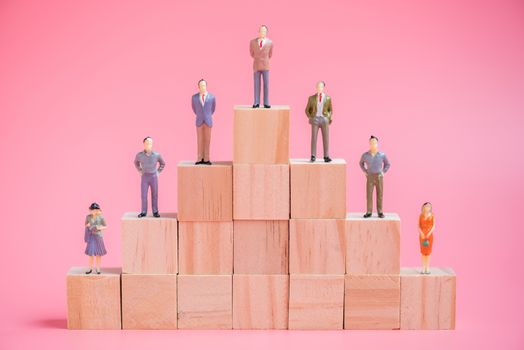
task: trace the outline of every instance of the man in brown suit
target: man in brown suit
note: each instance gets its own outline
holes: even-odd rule
[[[321,128],[322,132],[324,159],[325,162],[331,162],[331,158],[329,156],[329,125],[332,121],[332,106],[331,97],[324,93],[325,83],[324,81],[318,81],[316,87],[317,93],[309,97],[305,112],[312,127],[311,144],[311,162],[316,161],[316,150],[318,129]]]
[[[267,33],[267,26],[261,25],[259,29],[259,35],[257,38],[250,40],[250,54],[253,59],[254,83],[254,99],[253,108],[258,108],[260,103],[260,92],[261,78],[263,79],[264,91],[264,108],[270,108],[268,96],[269,82],[269,61],[272,56],[273,43],[270,39],[266,37]]]

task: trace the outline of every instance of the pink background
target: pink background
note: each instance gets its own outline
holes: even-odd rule
[[[246,348],[332,347],[382,349],[441,348],[524,349],[524,308],[521,253],[524,240],[521,228],[524,162],[519,142],[524,128],[524,2],[511,0],[475,1],[442,0],[366,1],[190,1],[5,1],[0,1],[0,141],[2,149],[1,205],[2,223],[0,265],[1,273],[0,348],[90,348],[107,345],[128,349],[149,347]],[[176,162],[196,157],[196,135],[189,101],[199,79],[205,77],[218,102],[212,139],[212,160],[232,159],[232,105],[252,103],[252,75],[248,44],[262,22],[266,24],[275,43],[271,74],[271,103],[291,105],[291,157],[309,157],[309,131],[303,110],[318,78],[325,80],[334,105],[331,144],[332,156],[348,160],[348,211],[362,211],[365,205],[364,180],[357,163],[371,133],[378,135],[393,165],[385,180],[385,210],[399,213],[402,219],[402,266],[419,265],[416,221],[422,201],[431,200],[438,220],[432,265],[453,267],[458,275],[457,330],[452,332],[357,331],[331,332],[67,331],[65,273],[71,265],[84,265],[83,221],[92,200],[100,203],[109,226],[105,239],[109,254],[103,258],[103,266],[121,266],[119,220],[123,212],[139,210],[139,178],[131,163],[144,135],[152,135],[168,164],[160,179],[160,210],[176,211]]]

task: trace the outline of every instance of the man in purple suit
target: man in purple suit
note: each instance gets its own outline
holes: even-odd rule
[[[207,81],[203,79],[198,81],[199,92],[192,96],[192,109],[196,116],[197,137],[198,151],[196,165],[201,164],[210,165],[212,164],[209,159],[209,151],[212,123],[212,114],[215,112],[216,102],[215,96],[207,91]]]

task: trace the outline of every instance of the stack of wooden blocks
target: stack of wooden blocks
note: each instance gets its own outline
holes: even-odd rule
[[[400,217],[389,213],[384,219],[362,217],[363,213],[346,213],[346,162],[341,159],[311,163],[308,159],[289,159],[289,135],[290,109],[286,106],[274,106],[270,109],[254,109],[242,106],[234,106],[234,162],[215,162],[212,166],[194,165],[193,160],[178,163],[178,214],[161,212],[161,218],[137,218],[137,213],[125,213],[122,219],[123,269],[104,269],[102,275],[85,275],[83,268],[73,267],[67,275],[68,299],[68,327],[74,329],[397,329],[454,329],[456,274],[450,269],[433,268],[430,275],[421,275],[418,268],[400,269]]]

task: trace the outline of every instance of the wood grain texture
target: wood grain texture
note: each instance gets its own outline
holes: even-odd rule
[[[289,262],[289,269],[291,274],[345,274],[345,242],[344,221],[336,219],[291,219],[290,221]]]
[[[450,268],[439,268],[435,267],[430,269],[430,275],[424,275],[420,274],[421,268],[401,268],[401,311],[400,315],[401,319],[401,329],[442,329],[444,330],[455,329],[456,287],[456,276],[454,271]]]
[[[101,268],[101,274],[84,274],[90,269],[85,267],[71,267],[66,276],[67,294],[67,325],[68,329],[121,329],[121,307],[120,288],[121,268]]]
[[[143,274],[147,273],[170,274],[176,274],[178,269],[177,262],[177,219],[175,213],[160,213],[161,218],[149,217],[137,218],[138,213],[129,212],[124,214],[121,220],[122,262],[122,267],[123,273],[134,273]]]
[[[232,275],[178,275],[178,329],[232,329]]]
[[[233,163],[239,163],[282,164],[288,164],[289,160],[289,120],[290,110],[289,106],[279,106],[275,105],[268,109],[262,108],[254,109],[249,106],[234,106],[233,155]]]
[[[334,159],[329,164],[322,161],[317,161],[313,163],[306,159],[290,159],[290,169],[291,211],[291,218],[327,218],[325,219],[338,218],[343,219],[346,215],[346,162],[342,159]]]
[[[252,220],[234,220],[234,274],[288,274],[288,252],[289,230],[289,220],[268,221],[262,220],[250,221]]]
[[[344,329],[399,329],[400,325],[400,275],[345,275],[345,302],[344,325]]]
[[[363,213],[348,213],[345,223],[346,239],[346,273],[351,274],[400,274],[400,219],[397,213],[385,213],[385,218],[372,217],[370,218],[363,218]]]
[[[343,329],[344,290],[344,275],[290,275],[289,319],[289,329]]]
[[[235,163],[233,166],[233,205],[234,211],[233,215],[234,219],[271,220],[288,220],[290,213],[289,170],[289,164],[241,164]]]
[[[243,275],[235,274],[233,277],[233,329],[288,329],[288,324],[289,281],[289,275]]]
[[[191,161],[183,161],[178,163],[177,169],[178,179],[178,217],[179,221],[232,221],[232,162],[215,162],[211,165],[196,165]]]
[[[233,274],[233,221],[216,221],[214,222],[179,222],[179,274]]]
[[[177,276],[174,274],[122,274],[122,329],[177,329],[177,309],[176,282]]]

